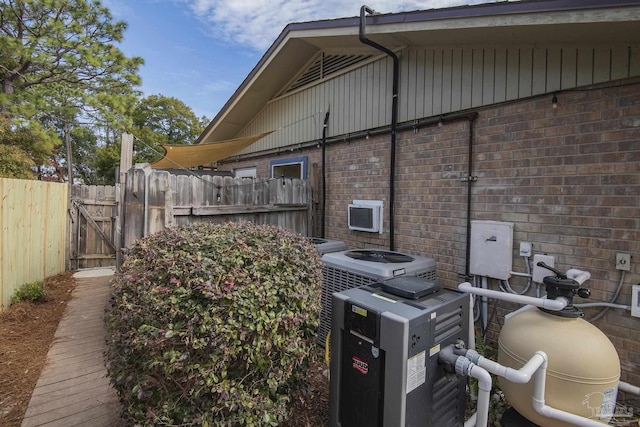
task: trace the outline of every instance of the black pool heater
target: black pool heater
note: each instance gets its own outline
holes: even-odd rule
[[[439,351],[450,345],[468,341],[470,294],[443,288],[433,281],[417,277],[400,276],[370,285],[334,293],[332,297],[333,312],[331,329],[330,427],[458,427],[464,424],[466,378],[448,372],[438,362]]]

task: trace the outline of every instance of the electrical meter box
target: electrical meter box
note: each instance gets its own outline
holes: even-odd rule
[[[403,276],[361,287],[334,293],[331,335],[330,388],[330,427],[456,427],[464,425],[465,393],[466,379],[446,372],[438,362],[438,353],[447,345],[467,340],[469,335],[469,295],[457,291],[442,288],[434,282],[419,277]]]

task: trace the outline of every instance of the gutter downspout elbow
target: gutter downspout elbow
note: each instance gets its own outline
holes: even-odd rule
[[[396,147],[396,140],[398,109],[398,100],[399,60],[396,54],[389,49],[371,40],[366,37],[366,13],[375,14],[376,12],[368,6],[363,5],[360,10],[359,33],[359,39],[361,43],[366,44],[386,54],[392,58],[393,62],[392,103],[390,160],[389,193],[389,231],[390,235],[389,246],[389,251],[395,251],[395,246],[394,236],[395,232],[395,199]]]

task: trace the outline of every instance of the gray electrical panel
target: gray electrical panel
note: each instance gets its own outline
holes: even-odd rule
[[[468,339],[469,317],[469,295],[453,290],[441,288],[435,282],[417,277],[399,277],[333,294],[333,311],[331,335],[330,388],[330,427],[458,427],[464,424],[465,395],[466,379],[446,372],[438,362],[438,354],[444,346]]]

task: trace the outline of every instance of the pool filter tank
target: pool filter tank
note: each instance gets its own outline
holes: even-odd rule
[[[616,403],[617,389],[620,377],[620,367],[618,355],[611,341],[596,327],[582,318],[583,313],[571,303],[575,295],[587,297],[589,292],[572,279],[543,263],[537,264],[556,273],[556,277],[550,276],[543,278],[549,300],[564,296],[568,301],[567,307],[559,312],[536,308],[519,312],[505,321],[499,337],[498,350],[498,363],[519,370],[537,350],[544,351],[548,357],[545,397],[546,403],[554,408],[606,424],[613,415]],[[503,427],[534,425],[545,427],[569,427],[573,424],[545,417],[536,412],[532,405],[533,383],[517,384],[500,377],[499,384],[506,398],[515,411],[531,423],[522,422],[512,423],[508,420],[503,420]]]
[[[465,395],[466,379],[454,374],[448,374],[438,362],[438,355],[442,347],[468,339],[469,322],[469,295],[460,292],[442,288],[433,281],[413,276],[402,276],[369,285],[334,293],[331,334],[330,391],[330,427],[458,427],[464,424]]]

